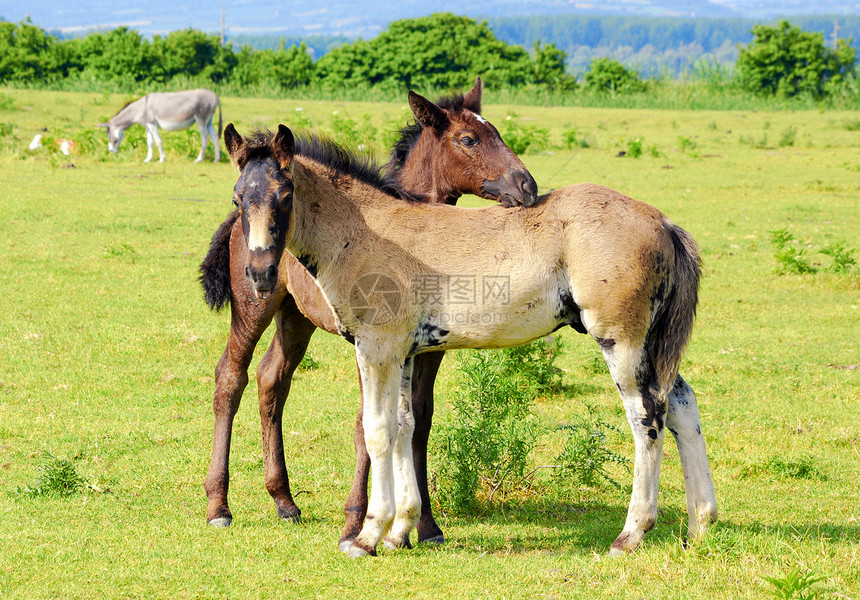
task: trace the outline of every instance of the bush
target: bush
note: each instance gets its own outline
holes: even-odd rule
[[[589,69],[584,76],[586,89],[598,93],[606,93],[614,95],[641,92],[645,90],[645,85],[637,74],[627,68],[618,61],[606,58],[596,58],[591,61]]]
[[[498,492],[507,493],[523,484],[530,453],[540,435],[546,431],[532,412],[535,396],[560,387],[560,372],[552,365],[563,347],[559,338],[550,341],[538,340],[530,344],[498,351],[477,351],[460,354],[458,368],[460,380],[454,403],[454,421],[442,427],[438,442],[441,464],[434,477],[439,497],[444,505],[456,512],[468,512],[476,507],[478,490],[483,487],[487,494],[487,501],[491,503]]]
[[[801,95],[807,95],[817,98],[832,94],[856,82],[856,53],[851,44],[851,40],[840,39],[835,50],[826,47],[822,33],[806,32],[782,19],[776,27],[757,25],[752,28],[754,39],[752,43],[740,51],[737,63],[737,72],[741,86],[754,94],[769,95],[785,98]]]

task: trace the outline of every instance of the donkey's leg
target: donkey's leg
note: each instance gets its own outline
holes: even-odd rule
[[[445,352],[433,352],[416,356],[414,360],[412,403],[415,421],[415,428],[412,445],[413,457],[421,503],[421,515],[417,526],[418,542],[445,543],[444,535],[433,517],[428,487],[427,458],[429,436],[431,428],[434,408],[434,383]]]
[[[165,153],[164,153],[162,140],[159,133],[157,124],[154,123],[148,128],[157,147],[159,152],[159,162],[165,162]]]
[[[397,511],[398,521],[406,522],[412,519],[412,527],[419,516],[420,503],[410,451],[411,439],[407,421],[398,422],[402,368],[401,357],[394,355],[379,355],[381,344],[371,343],[366,344],[375,350],[376,354],[372,356],[365,352],[360,343],[355,346],[363,383],[365,440],[372,463],[372,484],[368,512],[361,531],[352,544],[349,555],[353,557],[375,555],[377,544],[389,529]],[[394,463],[400,471],[395,479],[399,489],[395,489]],[[401,501],[403,505],[395,506],[396,499]]]
[[[197,120],[198,129],[199,129],[201,137],[201,149],[199,153],[197,158],[195,160],[195,164],[203,161],[208,144],[208,136],[209,136],[206,122],[201,121]]]
[[[207,125],[208,132],[213,144],[214,152],[214,158],[213,162],[217,163],[220,162],[220,145],[218,136],[211,119],[210,119]]]
[[[409,535],[419,519],[421,501],[417,486],[413,457],[412,438],[415,427],[415,423],[412,407],[412,394],[413,358],[408,358],[403,366],[397,411],[397,420],[398,434],[395,438],[393,460],[396,510],[394,522],[384,542],[386,548],[410,548]]]
[[[153,153],[153,147],[154,139],[149,125],[145,125],[146,132],[147,146],[147,154],[144,160],[145,164],[151,161]]]
[[[601,345],[605,359],[622,398],[635,443],[635,455],[632,493],[624,528],[610,548],[610,554],[614,555],[635,550],[645,535],[656,524],[660,465],[662,459],[665,417],[667,409],[665,401],[660,395],[655,371],[651,360],[643,346],[636,347],[620,342],[609,344],[604,341]]]
[[[291,296],[287,296],[275,318],[277,331],[266,354],[261,361],[257,373],[265,478],[265,485],[275,503],[279,516],[289,521],[299,522],[301,512],[295,503],[291,494],[287,469],[285,464],[282,425],[283,408],[290,389],[292,376],[304,356],[311,337],[316,328],[299,310]]]
[[[228,526],[233,519],[227,500],[229,481],[229,455],[233,420],[238,409],[242,395],[248,381],[248,368],[257,342],[269,324],[280,303],[280,298],[265,304],[253,304],[238,299],[246,296],[234,295],[231,304],[231,328],[227,346],[216,368],[216,381],[213,405],[215,420],[212,450],[209,469],[204,485],[208,500],[207,523],[216,526]]]
[[[717,520],[717,508],[715,492],[699,418],[696,396],[692,389],[679,374],[668,398],[668,408],[666,426],[675,437],[684,475],[689,523],[688,537],[689,541],[697,541],[706,533],[709,525]]]

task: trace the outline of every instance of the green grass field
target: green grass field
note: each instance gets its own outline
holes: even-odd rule
[[[264,486],[254,376],[234,425],[230,494],[234,523],[226,531],[206,527],[203,483],[210,453],[214,368],[226,342],[230,316],[207,311],[196,272],[215,228],[228,213],[236,172],[227,162],[194,164],[197,131],[164,134],[167,162],[145,164],[142,128],[130,129],[118,155],[107,155],[105,131],[95,128],[122,106],[122,95],[0,90],[0,552],[0,598],[640,598],[755,599],[773,597],[778,590],[767,575],[785,583],[790,597],[860,599],[860,268],[837,274],[821,250],[838,241],[860,249],[860,120],[856,112],[676,111],[486,106],[483,114],[504,132],[508,116],[522,129],[546,128],[548,144],[522,157],[543,191],[586,180],[608,185],[656,206],[698,239],[704,259],[698,321],[681,371],[697,392],[721,517],[705,542],[685,551],[681,539],[686,521],[683,481],[675,444],[667,438],[661,483],[660,521],[635,554],[615,560],[605,554],[624,523],[631,476],[621,469],[615,475],[624,487],[523,492],[464,517],[436,508],[449,543],[350,561],[336,549],[353,466],[352,429],[359,396],[352,347],[337,337],[318,332],[309,349],[320,367],[298,373],[285,413],[287,464],[303,517],[301,526],[279,521]],[[224,123],[234,121],[242,134],[257,126],[312,125],[337,134],[353,129],[382,155],[387,131],[406,122],[407,105],[223,98]],[[570,330],[564,335],[564,393],[537,400],[537,411],[548,423],[563,423],[589,405],[627,434],[628,428],[613,382],[596,364],[597,346]],[[52,458],[70,461],[87,486],[71,496],[38,493],[40,471]],[[817,271],[781,274],[771,231],[787,230],[790,248]],[[447,358],[437,385],[437,423],[449,417],[457,380],[456,359]],[[52,138],[74,138],[81,152],[68,158],[57,153]],[[793,572],[824,577],[804,591],[787,583]],[[612,439],[614,451],[633,458],[632,437]],[[44,148],[30,152],[27,144],[44,127]],[[573,129],[583,144],[566,147],[564,134]]]

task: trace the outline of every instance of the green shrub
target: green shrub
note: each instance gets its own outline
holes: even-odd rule
[[[625,156],[632,158],[640,158],[643,154],[642,142],[641,138],[636,138],[627,142],[627,150]]]
[[[529,125],[521,125],[516,119],[516,115],[510,115],[505,120],[502,135],[503,140],[515,154],[524,154],[528,151],[539,151],[545,149],[549,146],[549,133],[547,129]]]
[[[498,492],[508,493],[523,485],[530,454],[538,438],[546,429],[532,412],[536,395],[560,387],[560,372],[552,365],[562,348],[561,339],[538,340],[529,344],[500,351],[473,351],[460,354],[458,368],[460,379],[453,406],[454,414],[453,422],[443,425],[435,443],[440,460],[440,466],[433,477],[441,502],[455,512],[469,512],[477,506],[479,490],[484,490],[487,502],[492,502]]]

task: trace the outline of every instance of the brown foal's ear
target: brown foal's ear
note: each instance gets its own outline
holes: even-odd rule
[[[440,133],[446,129],[449,123],[448,119],[444,112],[440,107],[418,94],[410,90],[408,94],[408,98],[410,106],[417,121],[424,127],[429,127]]]
[[[242,137],[235,128],[232,122],[224,128],[224,142],[233,163],[238,166],[239,164],[239,156],[244,145],[244,141]]]
[[[278,162],[279,166],[282,170],[289,170],[292,164],[295,150],[295,143],[293,135],[289,128],[282,124],[279,124],[277,133],[272,141],[272,148],[273,154]]]
[[[481,104],[483,85],[481,78],[477,76],[473,89],[464,96],[464,107],[478,114],[481,112]]]

